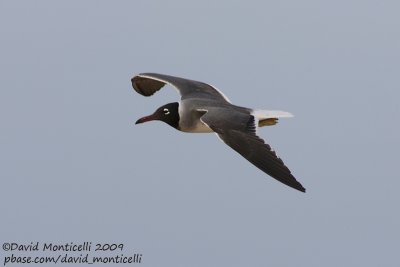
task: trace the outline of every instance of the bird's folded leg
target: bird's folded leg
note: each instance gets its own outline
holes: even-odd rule
[[[267,119],[259,120],[258,125],[260,127],[266,126],[270,126],[274,125],[278,123],[278,118],[269,118]]]

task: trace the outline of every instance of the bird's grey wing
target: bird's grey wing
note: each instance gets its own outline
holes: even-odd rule
[[[206,124],[217,133],[221,140],[261,170],[277,180],[291,187],[300,191],[305,192],[305,188],[299,183],[285,164],[265,141],[256,135],[256,124],[254,117],[251,115],[238,114],[230,115],[232,117],[229,118],[223,115],[219,116],[222,112],[218,112],[218,116],[209,111],[201,117],[201,121]]]
[[[212,86],[208,84],[202,82],[176,77],[167,75],[152,73],[143,73],[135,76],[131,79],[132,85],[136,92],[145,96],[150,96],[162,88],[166,83],[176,88],[181,96],[182,99],[193,97],[196,98],[208,98],[225,102],[230,102],[219,90]]]

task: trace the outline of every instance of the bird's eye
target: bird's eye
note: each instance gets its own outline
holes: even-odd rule
[[[163,109],[165,115],[171,114],[170,113],[170,111],[166,108]]]

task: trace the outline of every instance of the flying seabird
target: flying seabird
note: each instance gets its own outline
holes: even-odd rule
[[[237,106],[232,104],[225,95],[216,88],[208,84],[201,82],[167,75],[152,73],[143,73],[135,76],[131,79],[132,85],[136,92],[144,96],[151,96],[167,84],[176,88],[181,96],[181,101],[167,104],[160,107],[151,115],[143,117],[136,121],[136,124],[142,123],[153,120],[160,120],[180,131],[194,133],[206,133],[215,132],[220,139],[250,162],[261,170],[277,180],[289,186],[302,192],[305,192],[305,188],[299,183],[288,168],[276,154],[273,149],[258,136],[258,128],[269,125],[275,125],[279,118],[288,117],[292,117],[292,114],[282,111],[276,111],[258,110]]]

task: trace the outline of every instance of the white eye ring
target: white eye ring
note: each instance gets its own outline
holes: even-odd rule
[[[170,111],[166,108],[163,109],[165,115],[171,114],[170,113]]]

